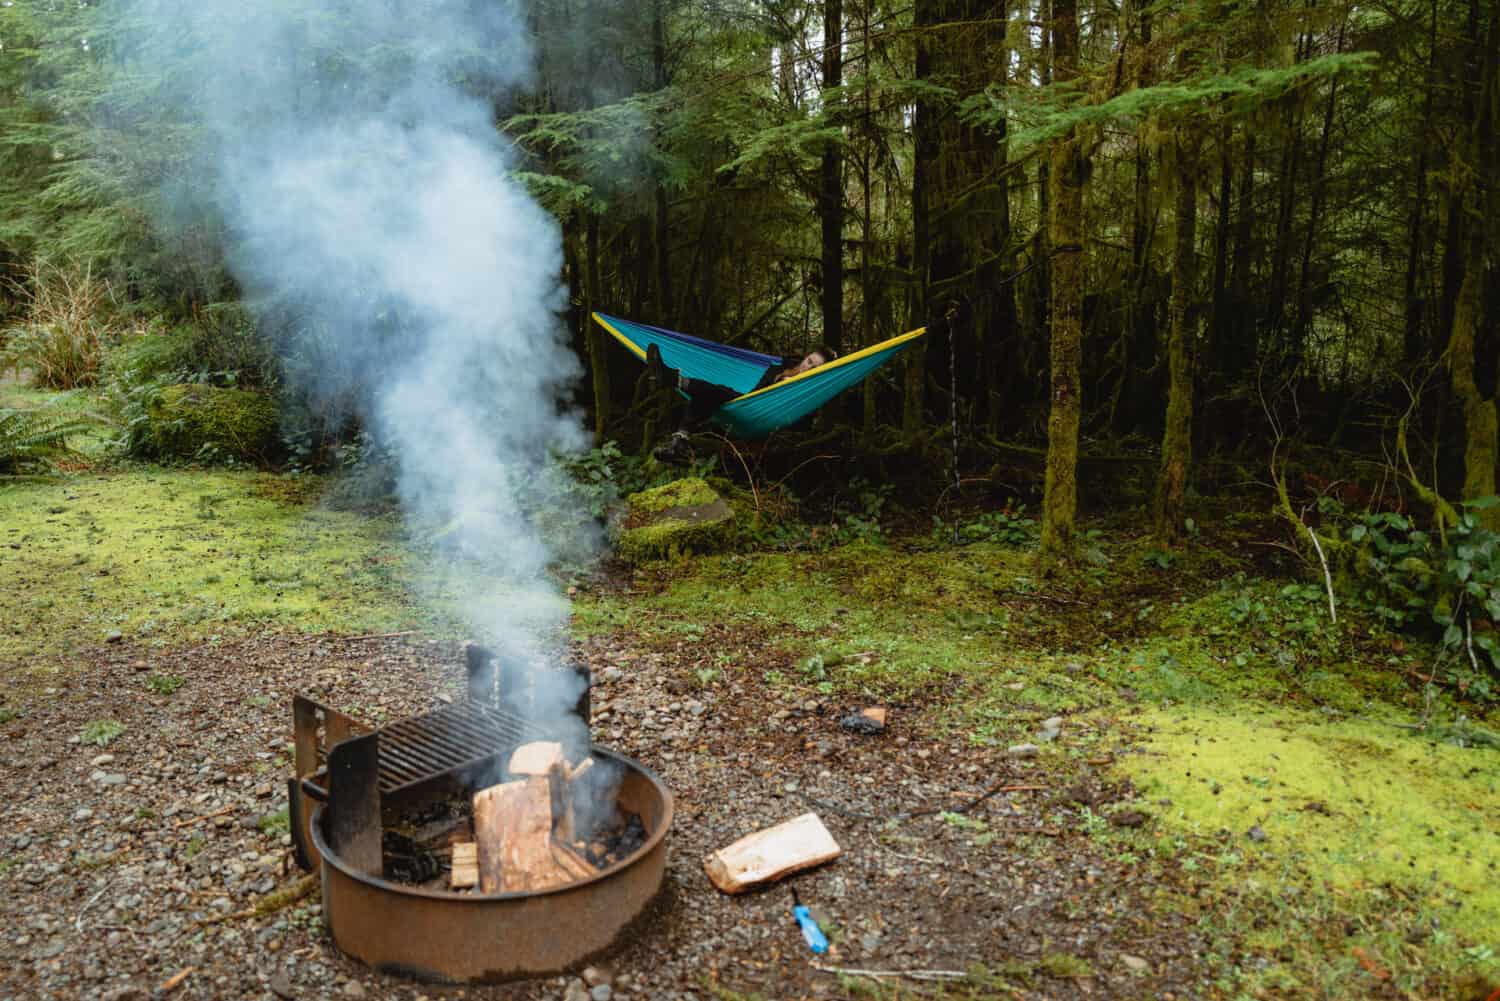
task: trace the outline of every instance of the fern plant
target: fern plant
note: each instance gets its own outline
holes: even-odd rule
[[[90,427],[87,421],[34,410],[0,409],[0,474],[13,473],[25,467],[44,462],[52,456],[69,451],[65,438]]]

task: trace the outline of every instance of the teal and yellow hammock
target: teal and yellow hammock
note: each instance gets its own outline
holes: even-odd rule
[[[658,327],[633,322],[595,312],[592,318],[644,362],[649,344],[657,344],[665,364],[693,378],[730,387],[744,394],[720,406],[711,419],[736,435],[747,438],[761,438],[815,411],[844,390],[858,383],[925,333],[925,326],[835,360],[759,390],[752,390],[768,369],[783,362],[781,358],[718,343]]]

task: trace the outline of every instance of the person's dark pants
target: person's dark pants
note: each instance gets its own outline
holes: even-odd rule
[[[743,394],[729,387],[701,380],[688,378],[680,387],[687,395],[684,405],[680,430],[687,431],[695,430],[706,424],[711,416],[723,405]]]

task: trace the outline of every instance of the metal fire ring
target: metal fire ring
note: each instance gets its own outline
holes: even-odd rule
[[[551,975],[580,966],[614,948],[659,892],[666,869],[666,837],[673,819],[673,799],[657,775],[629,757],[595,746],[590,753],[623,767],[617,798],[621,808],[640,815],[647,838],[634,853],[588,879],[534,893],[461,894],[401,885],[356,869],[332,851],[326,836],[327,804],[316,806],[308,826],[320,863],[324,920],[337,946],[345,953],[382,972],[436,982],[493,982]]]

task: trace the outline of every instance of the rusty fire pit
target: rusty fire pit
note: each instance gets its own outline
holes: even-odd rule
[[[289,782],[293,833],[299,864],[321,873],[323,919],[339,949],[380,971],[439,983],[490,982],[542,976],[577,968],[613,948],[658,894],[666,867],[666,837],[673,815],[672,797],[654,773],[625,756],[591,744],[586,750],[599,765],[620,775],[614,802],[621,816],[638,816],[645,840],[592,876],[544,890],[520,893],[461,892],[392,880],[382,836],[389,826],[429,805],[464,798],[492,780],[499,766],[519,744],[548,735],[511,712],[484,671],[493,669],[470,658],[470,700],[371,730],[342,714],[299,696],[293,705],[298,777]]]

